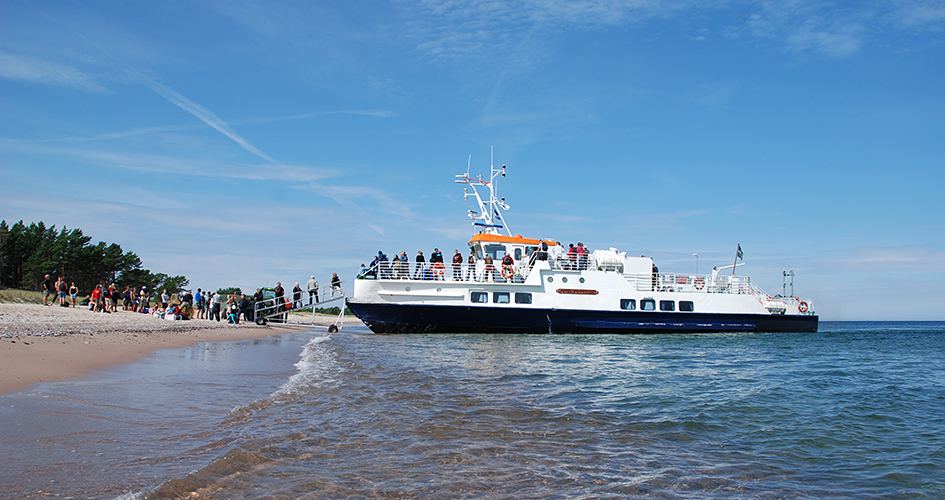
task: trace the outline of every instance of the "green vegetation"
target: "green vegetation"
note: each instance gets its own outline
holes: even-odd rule
[[[227,288],[222,288],[216,291],[217,294],[225,295],[229,295],[234,294],[238,297],[241,296],[241,287],[229,287]]]
[[[92,237],[85,236],[80,229],[57,229],[54,225],[47,228],[43,222],[26,225],[21,220],[9,227],[5,220],[0,222],[0,288],[15,287],[27,290],[40,290],[44,275],[49,274],[52,282],[61,276],[69,283],[75,282],[80,294],[85,295],[100,282],[108,284],[115,283],[120,289],[126,286],[140,287],[144,285],[153,290],[167,289],[168,293],[178,293],[189,284],[185,276],[171,276],[161,273],[154,273],[142,267],[141,259],[133,252],[124,252],[118,244],[101,242],[90,244]]]
[[[13,289],[0,289],[0,303],[29,303],[42,304],[42,292]]]

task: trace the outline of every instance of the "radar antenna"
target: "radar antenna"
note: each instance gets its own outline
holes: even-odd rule
[[[502,212],[510,209],[503,198],[499,199],[497,195],[496,182],[497,177],[506,177],[506,166],[502,164],[501,168],[494,168],[494,148],[490,162],[490,175],[489,180],[483,180],[481,174],[474,178],[469,177],[469,170],[471,163],[471,154],[468,161],[466,174],[457,174],[454,182],[469,185],[472,189],[472,193],[468,189],[464,189],[464,200],[468,198],[471,193],[475,198],[479,207],[479,213],[470,210],[468,215],[472,221],[472,225],[479,227],[479,233],[496,234],[501,234],[503,229],[508,236],[513,236],[504,219]],[[484,200],[478,191],[477,186],[488,188],[489,192],[489,200]]]

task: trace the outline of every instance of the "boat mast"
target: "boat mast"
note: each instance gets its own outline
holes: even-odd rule
[[[469,194],[469,189],[464,187],[464,200],[468,200],[468,196],[472,194],[476,199],[480,212],[470,210],[468,214],[473,226],[477,226],[480,233],[501,235],[503,228],[509,237],[513,235],[504,220],[502,212],[510,208],[505,202],[505,198],[498,198],[496,190],[496,181],[499,176],[506,177],[506,166],[502,164],[501,168],[495,168],[494,163],[490,160],[490,175],[489,180],[483,180],[481,174],[474,178],[469,177],[469,164],[471,164],[471,154],[466,173],[456,175],[455,183],[465,184],[471,187],[473,192]],[[476,186],[488,187],[489,193],[488,201],[484,201]]]

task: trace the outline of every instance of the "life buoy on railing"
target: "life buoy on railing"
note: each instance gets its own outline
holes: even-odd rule
[[[693,285],[696,290],[701,290],[705,287],[705,282],[703,278],[699,277],[693,281]]]
[[[445,267],[443,263],[436,262],[433,266],[433,271],[434,275],[441,276],[443,276]]]
[[[809,306],[808,305],[805,301],[801,301],[798,307],[800,313],[805,313],[809,310]]]
[[[501,274],[504,278],[509,279],[514,275],[514,270],[511,266],[507,265],[503,265],[502,267]]]

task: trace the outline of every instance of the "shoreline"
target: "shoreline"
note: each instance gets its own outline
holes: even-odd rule
[[[146,314],[123,311],[107,314],[95,313],[83,308],[67,308],[29,304],[0,303],[0,395],[25,391],[35,383],[75,380],[96,371],[144,358],[161,349],[188,347],[203,342],[237,341],[298,332],[335,323],[335,316],[316,316],[314,326],[311,315],[289,315],[289,323],[263,326],[247,323],[236,325],[207,320],[169,321]],[[361,323],[355,317],[346,317],[345,325]]]

